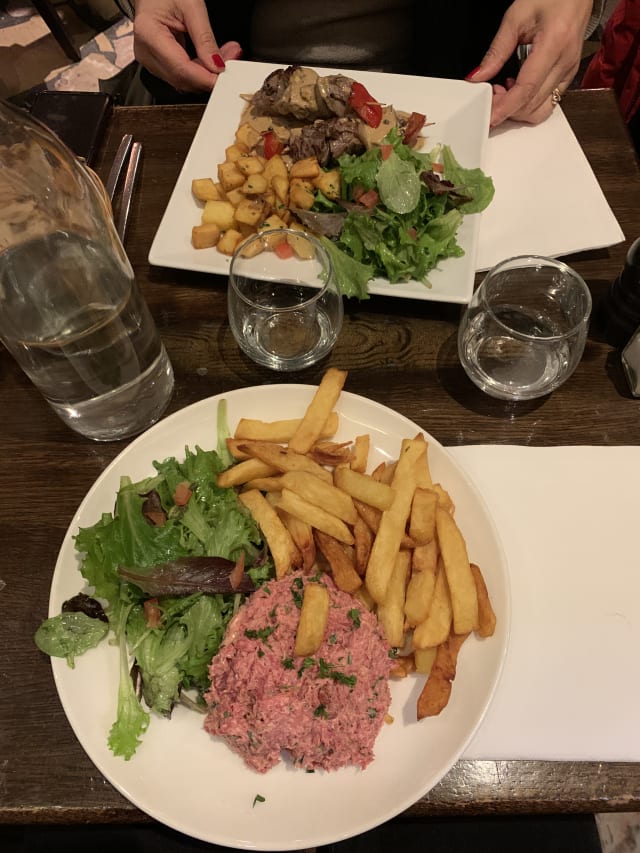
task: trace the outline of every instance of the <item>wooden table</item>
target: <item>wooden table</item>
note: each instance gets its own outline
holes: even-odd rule
[[[49,588],[57,553],[74,512],[94,480],[124,446],[118,443],[98,444],[77,437],[58,420],[4,350],[0,354],[1,539],[0,646],[2,657],[0,703],[0,823],[127,823],[147,819],[99,774],[73,735],[57,697],[48,660],[36,648],[31,638],[47,610]],[[515,405],[495,401],[475,390],[462,371],[456,355],[457,306],[376,297],[365,303],[347,303],[344,329],[329,362],[349,370],[348,390],[388,405],[422,426],[446,445],[483,442],[540,445],[592,443],[606,445],[640,443],[640,402],[632,398],[624,381],[618,353],[602,341],[593,327],[581,365],[567,384],[544,401]],[[226,319],[225,281],[213,276],[149,267],[147,253],[201,115],[201,106],[116,108],[98,158],[97,169],[104,178],[123,132],[131,132],[143,145],[143,161],[126,247],[140,283],[163,336],[175,370],[176,384],[170,412],[206,397],[239,387],[282,381],[282,377],[250,363],[235,346]],[[535,761],[460,761],[429,794],[408,811],[414,815],[588,812],[640,810],[640,764],[558,763]],[[568,92],[562,104],[629,242],[621,246],[571,257],[570,263],[585,277],[596,301],[621,267],[630,241],[640,234],[640,173],[611,92]],[[317,383],[325,365],[291,377],[293,381]]]

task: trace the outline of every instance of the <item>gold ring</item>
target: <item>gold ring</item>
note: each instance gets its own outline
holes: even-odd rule
[[[559,104],[562,98],[562,95],[559,89],[557,87],[553,89],[551,94],[551,98],[553,106]]]

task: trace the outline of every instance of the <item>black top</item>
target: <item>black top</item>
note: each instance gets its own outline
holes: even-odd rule
[[[236,39],[243,47],[243,58],[275,63],[369,69],[462,79],[479,65],[497,30],[509,0],[448,0],[432,3],[415,0],[252,0],[241,2],[227,4],[208,2],[212,26],[218,45]],[[180,96],[172,89],[145,72],[142,79],[158,101],[197,100],[199,96]],[[503,72],[504,76],[515,73],[512,68]]]

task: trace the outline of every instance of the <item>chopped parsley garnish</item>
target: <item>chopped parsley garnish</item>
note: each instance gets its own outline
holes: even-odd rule
[[[294,602],[297,608],[299,609],[302,607],[303,595],[302,590],[304,586],[304,583],[301,578],[296,578],[292,583],[291,587],[291,591]]]
[[[245,629],[244,633],[247,638],[252,639],[258,639],[264,641],[276,630],[277,626],[270,626],[260,629]]]
[[[283,668],[288,669],[290,670],[294,668],[294,665],[293,658],[289,657],[282,660],[282,664]]]
[[[378,712],[376,708],[372,707],[369,707],[367,711],[368,716],[370,719],[374,719],[377,715]]]
[[[396,659],[398,656],[398,649],[396,648],[390,648],[388,652],[388,656],[392,659]]]
[[[354,609],[349,610],[347,614],[351,620],[355,628],[359,628],[361,625],[360,614],[360,610],[356,608],[352,608]]]
[[[335,665],[329,663],[321,657],[318,663],[320,678],[328,678],[353,688],[355,685],[357,680],[355,675],[348,675],[335,669]]]
[[[328,713],[325,706],[321,704],[314,709],[314,717],[320,718],[328,718]]]
[[[301,677],[302,673],[308,668],[315,664],[314,658],[310,657],[305,657],[302,664],[298,670],[298,677]]]
[[[262,803],[266,801],[266,799],[263,795],[259,794],[256,794],[253,801],[253,807],[258,803]]]
[[[329,644],[333,645],[334,644],[337,642],[337,638],[335,634],[331,634],[328,639]]]

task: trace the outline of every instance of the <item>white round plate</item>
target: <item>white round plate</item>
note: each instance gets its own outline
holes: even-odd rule
[[[439,716],[416,722],[416,703],[423,681],[415,676],[392,682],[392,724],[384,726],[375,745],[375,759],[365,771],[350,768],[330,773],[306,773],[283,762],[263,776],[251,770],[223,743],[204,732],[202,716],[178,706],[169,720],[154,716],[134,757],[129,762],[111,755],[106,740],[116,714],[118,679],[118,649],[106,643],[77,659],[73,670],[61,659],[52,659],[54,678],[65,713],[83,748],[101,773],[134,805],[167,826],[204,841],[248,850],[285,851],[332,843],[369,830],[405,810],[433,787],[458,760],[480,724],[496,688],[506,652],[510,618],[510,600],[507,568],[499,537],[485,503],[470,480],[440,444],[427,434],[432,476],[450,492],[456,505],[456,518],[467,540],[470,558],[482,568],[497,616],[497,629],[492,639],[469,638],[462,648],[450,703]],[[225,399],[232,432],[240,416],[273,420],[301,416],[316,389],[308,385],[282,384],[240,389],[196,403],[166,418],[130,444],[96,480],[72,520],[59,553],[51,588],[49,615],[59,614],[62,602],[84,588],[73,538],[79,528],[93,525],[104,512],[112,512],[121,475],[128,475],[135,481],[153,473],[152,461],[174,456],[183,459],[185,447],[216,448],[217,405]],[[347,440],[367,431],[371,436],[371,464],[398,457],[401,439],[414,436],[421,429],[391,409],[344,391],[339,400],[340,428],[336,440]]]

